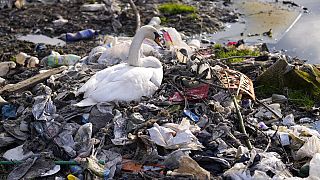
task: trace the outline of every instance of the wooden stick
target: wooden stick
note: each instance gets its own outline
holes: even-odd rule
[[[129,0],[129,3],[134,12],[136,19],[136,32],[140,29],[141,25],[140,15],[138,10],[137,9],[136,5],[134,4],[133,0]]]
[[[63,71],[67,69],[67,67],[63,66],[62,67],[51,69],[46,72],[39,74],[23,81],[19,82],[15,84],[9,84],[0,89],[0,94],[16,92],[16,91],[23,90],[27,88],[35,85],[45,80],[51,76],[62,72]]]

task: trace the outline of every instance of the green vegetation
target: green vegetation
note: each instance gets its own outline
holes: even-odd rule
[[[270,86],[266,86],[262,85],[261,86],[255,87],[255,92],[256,96],[260,97],[261,98],[268,98],[272,96],[272,94],[282,94],[281,90],[278,88]]]
[[[191,20],[195,20],[199,18],[199,15],[196,13],[191,13],[193,14],[189,14],[187,17]]]
[[[158,10],[162,13],[168,15],[173,15],[187,13],[195,13],[197,11],[195,7],[187,5],[176,3],[166,3],[159,5]]]
[[[16,56],[10,56],[10,61],[16,62]]]
[[[306,108],[310,109],[315,105],[315,101],[314,100],[310,95],[306,94],[306,92],[301,90],[290,90],[288,94],[289,101],[293,103],[298,106],[302,107],[306,107]]]
[[[87,0],[87,3],[92,4],[96,3],[96,0]]]
[[[295,90],[289,89],[288,93],[288,97],[289,102],[299,107],[302,107],[310,109],[311,108],[315,105],[315,101],[313,97],[310,95],[305,92],[307,91],[299,90]],[[281,90],[278,88],[270,86],[259,86],[255,88],[255,93],[257,97],[264,98],[268,98],[272,96],[272,94],[283,94],[282,90]]]
[[[169,19],[165,17],[160,17],[161,23],[164,24],[165,24],[169,22]]]
[[[259,56],[260,54],[260,52],[259,51],[255,51],[248,49],[243,49],[239,50],[235,48],[237,47],[232,46],[228,47],[224,47],[220,44],[215,44],[213,47],[215,51],[215,54],[216,58],[220,59],[224,58],[228,58],[234,56]],[[230,59],[226,62],[229,63],[241,62],[245,59],[243,58],[233,58],[231,59]]]

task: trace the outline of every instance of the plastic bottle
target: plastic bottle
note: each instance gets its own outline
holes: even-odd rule
[[[80,40],[93,38],[93,37],[98,35],[98,32],[92,29],[85,29],[87,30],[83,30],[76,33],[66,33],[65,40],[68,42],[78,41]]]
[[[42,59],[42,64],[44,64],[50,67],[58,67],[60,66],[67,65],[67,66],[76,64],[81,58],[82,57],[73,54],[61,55],[58,53],[53,51],[50,55]]]

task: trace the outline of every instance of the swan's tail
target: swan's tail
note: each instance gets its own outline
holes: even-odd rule
[[[83,107],[95,105],[97,104],[97,102],[91,98],[87,98],[83,100],[76,104],[74,104],[74,106],[81,107]]]

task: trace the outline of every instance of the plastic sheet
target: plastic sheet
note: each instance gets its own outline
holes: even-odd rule
[[[183,119],[179,126],[171,126],[171,124],[166,124],[166,127],[160,126],[159,126],[156,122],[152,128],[148,129],[149,135],[150,133],[150,138],[157,144],[166,148],[167,149],[188,148],[192,149],[193,150],[198,150],[204,147],[202,145],[193,134],[192,135],[190,123],[187,119]]]

